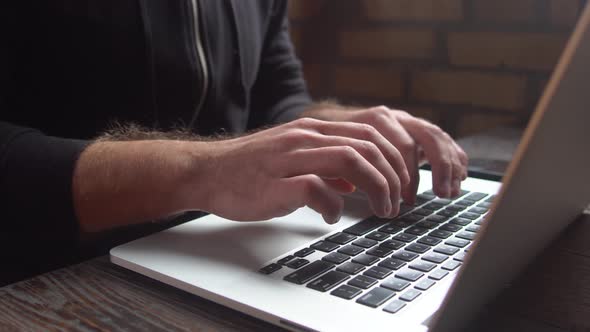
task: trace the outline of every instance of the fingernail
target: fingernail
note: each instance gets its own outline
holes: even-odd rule
[[[385,212],[384,216],[390,216],[392,212],[392,204],[390,199],[388,198],[386,198],[385,203]]]
[[[327,223],[331,225],[334,224],[335,224],[340,221],[340,220],[342,216],[341,212],[333,218],[325,221],[327,222]]]

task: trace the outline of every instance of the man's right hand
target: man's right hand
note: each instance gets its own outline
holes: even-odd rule
[[[394,216],[399,212],[400,192],[410,181],[408,171],[400,152],[371,125],[346,122],[330,122],[305,118],[239,138],[208,143],[204,155],[210,156],[206,162],[206,189],[209,193],[205,202],[194,202],[194,206],[223,217],[240,221],[263,220],[286,215],[303,206],[307,205],[322,215],[327,223],[338,222],[343,206],[342,194],[358,188],[367,193],[373,213],[382,217]],[[187,208],[191,205],[190,198],[203,196],[195,192],[204,189],[203,183],[192,183],[194,194],[185,195]],[[199,148],[195,153],[195,160],[202,162],[203,151]],[[198,171],[203,171],[203,167],[197,167]]]

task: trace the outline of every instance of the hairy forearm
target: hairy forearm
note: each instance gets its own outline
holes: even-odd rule
[[[205,192],[205,182],[198,180],[203,174],[206,164],[199,153],[208,143],[171,140],[140,140],[136,141],[98,141],[87,148],[78,159],[73,178],[73,198],[78,220],[83,231],[97,231],[125,225],[159,219],[180,212],[200,208],[205,196],[200,196],[200,192]],[[199,183],[201,190],[197,190],[189,183]]]

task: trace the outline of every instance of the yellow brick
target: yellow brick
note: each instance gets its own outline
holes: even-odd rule
[[[375,98],[394,99],[398,99],[402,97],[403,93],[403,83],[402,74],[399,70],[386,67],[372,67],[359,65],[349,66],[336,67],[334,78],[334,89],[338,97],[343,96],[349,96]]]
[[[581,9],[579,0],[551,0],[550,2],[551,20],[554,25],[559,26],[566,26],[571,27],[575,25],[577,21]]]
[[[463,17],[463,7],[462,0],[367,0],[362,2],[366,15],[369,19],[376,20],[406,20],[429,21],[450,21],[461,20]]]
[[[515,75],[469,72],[433,71],[413,72],[411,88],[411,98],[420,101],[433,102],[445,104],[459,104],[514,111],[522,109],[525,103],[525,95],[526,81],[524,77]]]
[[[535,0],[475,0],[473,3],[473,9],[475,17],[478,20],[501,22],[527,22],[534,19],[535,11],[534,7],[535,5]]]
[[[457,32],[449,34],[448,39],[449,56],[452,64],[462,66],[506,67],[519,69],[542,70],[547,71],[552,69],[556,63],[565,45],[567,38],[565,34],[547,33],[510,33],[488,32]]]
[[[435,35],[432,30],[416,29],[399,29],[385,28],[383,29],[369,29],[353,31],[345,31],[340,33],[339,42],[340,55],[347,57],[359,57],[389,59],[393,57],[412,58],[428,58],[432,57],[435,50]]]
[[[500,126],[518,126],[521,119],[519,115],[511,115],[488,113],[471,113],[460,117],[457,125],[456,136],[459,137],[463,137],[473,135],[487,131]]]

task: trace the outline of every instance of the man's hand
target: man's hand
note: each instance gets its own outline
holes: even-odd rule
[[[460,192],[460,184],[467,176],[467,170],[468,158],[464,151],[457,145],[451,137],[437,126],[419,118],[414,117],[404,111],[392,110],[383,106],[365,109],[353,110],[345,110],[329,104],[325,105],[319,104],[319,106],[308,111],[303,115],[329,121],[342,121],[369,124],[379,132],[401,152],[407,169],[410,175],[410,185],[405,187],[402,193],[404,200],[410,203],[414,202],[419,180],[418,165],[426,161],[432,165],[434,192],[440,197],[450,197],[457,196]]]
[[[301,207],[306,205],[322,214],[327,223],[333,223],[339,219],[343,206],[341,194],[351,192],[357,187],[367,193],[372,209],[376,215],[383,217],[393,216],[398,214],[402,187],[405,191],[410,182],[410,177],[401,154],[396,147],[373,127],[366,124],[347,122],[329,122],[306,118],[235,139],[213,142],[208,146],[211,166],[210,185],[208,190],[211,194],[202,209],[233,220],[257,220],[286,215]],[[203,185],[195,183],[195,191]]]

